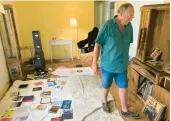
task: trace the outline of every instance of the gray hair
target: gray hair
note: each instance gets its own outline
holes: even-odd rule
[[[121,5],[117,11],[117,13],[121,13],[125,11],[130,7],[134,8],[132,7],[134,6],[130,3],[125,3]]]

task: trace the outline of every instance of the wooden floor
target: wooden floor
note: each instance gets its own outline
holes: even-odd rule
[[[143,102],[135,95],[133,95],[133,94],[129,92],[129,103],[130,107],[129,110],[132,111],[139,113],[140,113],[140,119],[136,119],[136,120],[134,119],[123,117],[124,121],[150,121],[142,115]],[[54,70],[57,68],[69,68],[76,67],[77,64],[82,64],[84,67],[89,66],[90,66],[92,61],[91,62],[91,58],[87,58],[82,60],[66,61],[60,61],[53,63],[48,63],[46,67],[48,68],[52,68]],[[118,94],[118,90],[114,83],[113,82],[111,89],[110,88],[110,93],[111,93],[115,101],[117,107],[120,111],[121,107],[120,102]],[[55,76],[49,75],[52,77],[57,77]]]
[[[143,106],[144,105],[142,101],[135,95],[133,94],[129,91],[127,92],[129,92],[128,95],[129,103],[128,101],[129,105],[129,110],[133,112],[139,113],[140,115],[140,119],[133,119],[125,117],[123,117],[124,121],[149,121],[143,114],[142,112]],[[110,93],[111,93],[113,97],[115,102],[118,109],[121,110],[121,104],[119,99],[118,90],[114,83],[113,82],[111,89],[110,88]],[[129,86],[128,87],[129,89]]]

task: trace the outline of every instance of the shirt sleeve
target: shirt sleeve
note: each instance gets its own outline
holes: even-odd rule
[[[104,39],[106,26],[106,23],[102,25],[95,40],[95,43],[97,43],[101,45],[105,44],[104,43]]]

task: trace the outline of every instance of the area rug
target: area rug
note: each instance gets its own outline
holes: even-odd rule
[[[28,102],[22,103],[21,107],[17,109],[16,108],[16,112],[20,111],[20,113],[16,113],[14,117],[12,118],[15,119],[20,114],[24,115],[29,114],[29,115],[26,121],[51,121],[51,118],[58,117],[62,116],[61,115],[61,110],[56,114],[47,113],[51,107],[50,103],[47,104],[47,108],[44,110],[39,111],[34,109],[40,104],[41,97],[40,96],[41,91],[37,91],[33,92],[34,83],[39,81],[43,82],[42,89],[45,90],[51,90],[52,94],[51,93],[51,98],[59,98],[59,100],[65,100],[67,99],[72,100],[73,118],[74,119],[66,120],[64,121],[123,121],[122,117],[120,115],[118,110],[115,106],[115,104],[111,95],[111,94],[108,96],[109,102],[110,107],[112,112],[110,113],[105,113],[102,108],[101,93],[100,78],[99,76],[94,75],[92,76],[88,76],[68,77],[54,78],[55,80],[62,81],[66,82],[62,89],[58,90],[54,87],[49,87],[46,85],[47,81],[46,79],[42,80],[37,80],[21,81],[17,80],[6,94],[4,98],[0,101],[0,116],[2,116],[5,111],[8,110],[13,101],[12,102],[13,97],[10,97],[11,92],[14,92],[18,90],[18,86],[22,84],[27,84],[29,85],[27,89],[20,90],[20,94],[21,96],[25,96],[34,95],[35,98],[33,102]]]
[[[66,89],[71,93],[74,103],[74,121],[123,121],[123,118],[121,117],[119,112],[117,108],[116,107],[111,94],[109,94],[108,98],[109,102],[110,110],[111,108],[111,113],[107,113],[103,111],[102,107],[102,103],[101,99],[102,99],[101,95],[101,91],[100,80],[99,76],[82,76],[78,77],[74,77],[69,81],[67,81],[66,87],[63,89],[66,90]]]

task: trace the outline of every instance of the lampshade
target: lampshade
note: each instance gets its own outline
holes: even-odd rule
[[[70,27],[73,28],[78,28],[78,23],[76,18],[71,18],[70,21]]]

